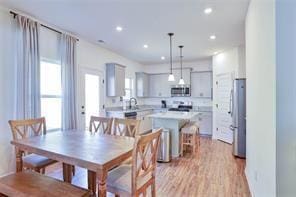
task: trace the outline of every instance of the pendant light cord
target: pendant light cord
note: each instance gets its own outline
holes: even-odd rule
[[[171,33],[168,33],[168,34],[170,37],[170,59],[171,73],[169,74],[172,74],[173,73],[172,68],[173,70],[172,59],[172,36],[175,34]]]
[[[179,46],[180,50],[180,57],[181,71],[181,79],[183,79],[183,57],[182,50],[184,46]]]

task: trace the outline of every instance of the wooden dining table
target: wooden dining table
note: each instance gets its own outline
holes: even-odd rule
[[[107,192],[106,181],[109,170],[121,164],[125,160],[129,158],[132,154],[134,138],[128,137],[109,135],[105,135],[97,133],[90,133],[89,131],[75,130],[67,130],[65,131],[58,131],[46,134],[46,135],[11,141],[11,144],[15,145],[16,148],[26,152],[38,154],[63,163],[63,177],[65,182],[71,183],[72,177],[72,166],[78,166],[88,170],[88,189],[92,191],[93,194],[96,194],[96,179],[98,179],[98,195],[105,197]],[[22,171],[23,168],[22,163],[22,154],[16,154],[16,165],[17,171]]]

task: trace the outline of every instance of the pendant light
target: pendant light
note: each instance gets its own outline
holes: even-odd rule
[[[181,72],[181,77],[179,81],[179,85],[184,85],[185,83],[183,77],[183,60],[182,62],[183,59],[182,50],[184,46],[180,45],[182,46],[179,46],[180,50],[180,58]]]
[[[170,37],[170,74],[168,78],[168,81],[175,81],[175,79],[173,74],[173,70],[172,57],[172,35],[173,37],[174,33],[168,33],[168,34]]]

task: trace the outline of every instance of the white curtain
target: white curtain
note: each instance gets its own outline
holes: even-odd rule
[[[41,114],[40,109],[40,64],[39,41],[39,29],[40,25],[36,22],[29,19],[23,16],[17,15],[16,18],[16,41],[17,45],[16,68],[16,75],[17,79],[16,84],[16,99],[15,103],[16,107],[16,111],[15,118],[20,119],[27,119],[40,117]]]
[[[62,77],[62,129],[65,130],[72,129],[76,129],[77,127],[76,101],[76,81],[77,75],[76,77],[77,72],[76,57],[76,39],[68,35],[62,34],[61,39],[61,55]]]

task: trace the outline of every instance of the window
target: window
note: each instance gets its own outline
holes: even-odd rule
[[[60,128],[61,128],[61,72],[61,66],[60,64],[45,60],[41,60],[40,69],[40,76],[41,104],[41,115],[46,118],[47,129],[50,130],[56,130]]]
[[[131,99],[129,98],[133,97],[133,82],[132,78],[125,78],[125,96],[122,98],[127,99]]]

